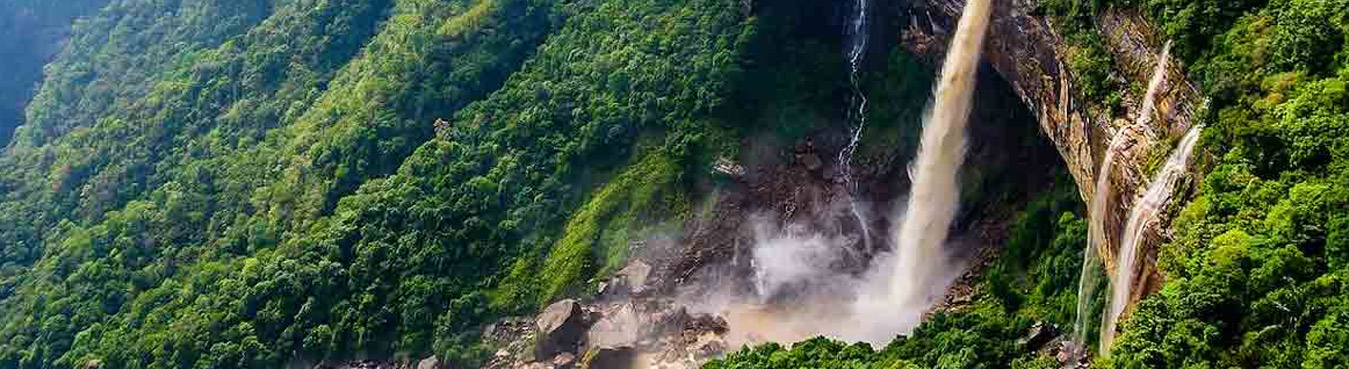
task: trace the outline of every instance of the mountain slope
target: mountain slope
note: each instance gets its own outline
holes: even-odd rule
[[[29,110],[34,119],[2,159],[0,244],[6,254],[0,360],[4,367],[274,367],[296,360],[435,353],[450,361],[474,361],[482,352],[472,348],[476,326],[495,314],[530,310],[555,295],[576,292],[596,269],[585,243],[548,277],[522,267],[543,262],[553,242],[548,241],[590,188],[636,156],[661,158],[661,174],[672,180],[698,160],[706,125],[737,68],[736,45],[753,30],[735,5],[719,2],[585,1],[566,4],[534,0],[431,1],[123,1],[112,4],[78,31]],[[536,278],[548,278],[550,291],[535,290]]]

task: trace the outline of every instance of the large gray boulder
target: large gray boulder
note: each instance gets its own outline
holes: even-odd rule
[[[536,339],[536,358],[550,358],[557,353],[574,351],[586,329],[581,307],[575,300],[567,299],[555,303],[547,307],[536,319],[537,334]]]

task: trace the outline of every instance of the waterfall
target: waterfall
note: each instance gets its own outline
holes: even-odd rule
[[[1089,211],[1089,241],[1083,251],[1083,259],[1079,285],[1076,316],[1072,338],[1075,354],[1080,357],[1086,354],[1087,325],[1091,299],[1095,296],[1096,278],[1096,251],[1109,251],[1106,229],[1108,206],[1112,193],[1110,178],[1115,156],[1127,140],[1129,127],[1123,127],[1114,136],[1108,145],[1096,179],[1093,196]],[[1133,124],[1134,128],[1145,129],[1149,124],[1156,105],[1155,100],[1162,89],[1166,80],[1167,66],[1171,44],[1167,42],[1160,54],[1142,104]]]
[[[848,57],[854,78],[860,69],[860,65],[869,43],[869,28],[870,20],[869,7],[870,5],[868,0],[856,0],[854,4],[854,15],[850,23],[848,46]]]
[[[1143,197],[1132,209],[1123,234],[1123,241],[1120,246],[1112,282],[1111,292],[1108,296],[1108,309],[1105,316],[1101,333],[1101,352],[1106,352],[1112,343],[1117,323],[1130,298],[1138,255],[1146,232],[1152,224],[1156,222],[1159,214],[1169,202],[1175,185],[1184,175],[1188,167],[1188,161],[1203,129],[1201,124],[1190,129],[1168,159],[1165,165],[1154,177]]]
[[[1084,356],[1087,336],[1087,318],[1097,283],[1096,251],[1106,249],[1105,224],[1111,190],[1110,177],[1115,155],[1128,135],[1121,130],[1110,142],[1097,175],[1093,196],[1089,211],[1089,242],[1084,248],[1077,303],[1076,318],[1072,337],[1074,356],[1079,357]]]
[[[1095,296],[1097,283],[1096,255],[1098,250],[1109,250],[1106,246],[1106,216],[1111,195],[1110,176],[1116,154],[1127,140],[1128,134],[1122,130],[1112,138],[1108,145],[1096,179],[1093,196],[1089,211],[1089,242],[1084,248],[1077,303],[1076,316],[1072,338],[1072,347],[1075,357],[1082,357],[1086,355],[1087,324],[1091,298]]]
[[[957,28],[925,121],[921,145],[910,169],[913,185],[906,207],[901,221],[888,233],[896,242],[896,252],[878,254],[864,275],[838,274],[828,270],[839,250],[836,241],[793,236],[757,239],[754,257],[757,289],[771,292],[776,284],[800,293],[783,309],[765,309],[761,298],[749,303],[702,298],[719,311],[750,312],[746,314],[727,313],[728,329],[735,336],[795,340],[818,336],[883,345],[895,340],[895,335],[909,332],[920,323],[924,313],[963,271],[945,251],[944,245],[958,205],[957,173],[964,159],[966,126],[970,113],[984,35],[992,10],[991,0],[969,0]],[[812,291],[801,291],[801,281],[808,283]],[[812,270],[827,270],[823,275]]]
[[[943,247],[958,206],[958,191],[957,172],[963,161],[966,144],[965,130],[969,117],[984,36],[991,13],[991,0],[969,0],[966,5],[946,59],[924,129],[919,150],[911,171],[914,175],[912,187],[903,220],[895,237],[897,244],[896,262],[890,282],[891,301],[898,304],[900,309],[921,309],[929,303],[934,293],[941,293],[932,277],[943,274],[950,263]]]
[[[854,13],[846,31],[847,45],[846,55],[849,66],[849,77],[853,95],[848,114],[849,122],[856,120],[857,124],[851,131],[849,144],[839,153],[840,173],[845,185],[849,191],[855,191],[855,184],[852,179],[850,165],[852,156],[859,145],[866,122],[865,112],[868,101],[860,86],[860,73],[863,61],[869,42],[869,0],[856,0],[854,4]]]
[[[1154,69],[1154,73],[1149,83],[1148,89],[1145,94],[1144,100],[1139,113],[1135,118],[1135,127],[1142,128],[1146,128],[1151,121],[1152,115],[1156,108],[1156,98],[1161,92],[1166,80],[1167,68],[1171,46],[1171,42],[1167,41],[1164,46]]]
[[[852,93],[852,99],[847,116],[849,122],[857,122],[850,132],[850,140],[846,147],[840,151],[838,159],[840,174],[844,187],[850,196],[856,196],[857,186],[852,176],[851,167],[852,158],[857,149],[867,122],[866,111],[868,100],[861,88],[859,75],[869,42],[869,0],[856,0],[854,4],[854,13],[846,31],[847,45],[846,55],[849,65],[849,77]],[[859,225],[864,246],[868,251],[872,251],[868,222],[855,201],[850,199],[850,213]]]

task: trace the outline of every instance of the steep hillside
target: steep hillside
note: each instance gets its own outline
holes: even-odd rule
[[[326,348],[333,339],[312,320],[337,325],[349,304],[328,308],[344,298],[345,275],[329,264],[306,264],[306,269],[291,267],[310,234],[319,234],[341,199],[367,180],[393,173],[415,149],[434,135],[433,123],[495,90],[532,54],[561,15],[550,3],[510,2],[181,2],[118,1],[90,19],[50,69],[50,75],[29,110],[31,120],[2,159],[0,234],[5,255],[4,345],[0,357],[10,366],[86,365],[91,360],[115,367],[220,365],[271,366],[299,354],[393,346],[393,339],[374,340],[373,332],[347,333],[360,322],[337,327],[348,346]],[[429,345],[429,333],[404,345]],[[377,324],[385,338],[392,333],[389,325]],[[310,296],[331,298],[325,306]]]
[[[77,18],[95,13],[99,8],[108,3],[108,0],[87,0],[63,1],[59,3],[29,0],[8,0],[0,3],[0,30],[6,37],[0,38],[0,50],[3,50],[7,68],[0,78],[0,147],[7,146],[15,129],[25,121],[24,110],[42,80],[43,68],[63,47]]]
[[[1185,128],[1206,125],[1197,165],[1175,191],[1179,200],[1165,207],[1161,221],[1146,227],[1150,239],[1145,269],[1135,275],[1147,285],[1135,310],[1127,314],[1119,340],[1094,366],[1139,368],[1222,367],[1333,368],[1346,364],[1345,304],[1344,221],[1348,218],[1343,135],[1349,104],[1344,93],[1349,5],[1342,1],[1005,1],[987,56],[1036,112],[1046,133],[1055,141],[1088,200],[1095,176],[1110,175],[1120,201],[1112,200],[1115,227],[1123,226],[1124,217]],[[953,367],[1057,367],[1072,357],[1029,353],[1034,330],[1003,330],[1004,313],[977,311],[947,320],[938,317],[881,351],[817,340],[788,349],[772,345],[736,354],[711,367],[795,367],[804,365],[887,367],[906,365]],[[936,51],[962,1],[934,1],[901,6],[899,11],[916,20],[901,36],[911,50]],[[1176,55],[1153,123],[1145,127],[1129,128],[1157,50],[1171,40]],[[1128,135],[1130,144],[1114,173],[1093,173],[1112,135]],[[986,280],[993,289],[975,300],[1008,303],[995,292],[1005,277]],[[1111,264],[1119,239],[1100,247],[1106,263]],[[1027,335],[1011,346],[1001,346],[1021,335]],[[1087,315],[1089,325],[1099,315]]]
[[[854,67],[844,56],[854,2],[801,0],[127,0],[50,2],[0,0],[0,46],[15,68],[0,81],[0,128],[23,122],[0,157],[0,368],[227,368],[326,367],[359,360],[406,363],[433,355],[450,368],[505,363],[552,366],[534,347],[496,355],[507,337],[489,337],[562,298],[576,298],[589,308],[611,297],[634,259],[652,261],[650,300],[664,305],[689,288],[730,286],[770,304],[802,303],[815,289],[765,294],[745,248],[755,246],[756,231],[815,232],[844,254],[827,272],[848,281],[894,245],[887,234],[905,195],[933,75],[964,3],[960,0],[875,2],[869,48]],[[752,347],[706,364],[708,368],[873,367],[1051,368],[1076,362],[1063,342],[1073,320],[1098,321],[1099,303],[1076,317],[1078,280],[1088,243],[1084,202],[1096,201],[1091,184],[1103,176],[1111,186],[1106,243],[1092,245],[1108,269],[1117,263],[1125,220],[1185,130],[1206,126],[1198,154],[1156,222],[1147,224],[1142,266],[1126,283],[1138,285],[1115,345],[1091,364],[1109,367],[1341,367],[1349,363],[1349,140],[1349,3],[1344,0],[997,0],[973,119],[953,245],[972,267],[918,329],[880,349],[819,339]],[[1142,108],[1148,75],[1159,62],[1167,71],[1155,114]],[[1095,173],[1115,137],[1125,137],[1114,171]],[[853,126],[868,121],[855,156],[844,155]],[[1174,46],[1174,61],[1157,57],[1167,40]],[[704,351],[694,365],[734,346]]]

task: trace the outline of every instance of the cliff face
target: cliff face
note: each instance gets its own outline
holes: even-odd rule
[[[1107,145],[1115,135],[1129,135],[1109,175],[1113,191],[1108,200],[1107,245],[1098,251],[1107,267],[1113,270],[1122,227],[1133,204],[1149,181],[1145,168],[1149,150],[1154,143],[1166,144],[1166,138],[1177,137],[1190,127],[1203,100],[1199,91],[1185,76],[1177,63],[1169,61],[1167,82],[1156,99],[1157,109],[1147,128],[1133,125],[1143,99],[1141,88],[1125,91],[1124,115],[1111,116],[1083,100],[1071,77],[1068,65],[1070,50],[1063,37],[1056,32],[1051,19],[1035,12],[1036,0],[995,0],[995,10],[986,45],[985,58],[1011,86],[1024,103],[1036,116],[1042,133],[1052,141],[1077,182],[1080,194],[1088,204],[1095,200],[1093,193]],[[1141,15],[1112,8],[1101,15],[1096,23],[1116,61],[1114,77],[1125,85],[1146,85],[1152,74],[1164,42]],[[895,8],[893,15],[904,25],[898,35],[885,35],[897,38],[900,46],[938,61],[964,5],[965,0],[924,0],[908,2]],[[1155,267],[1155,246],[1145,250],[1134,300],[1157,289],[1161,283]]]

